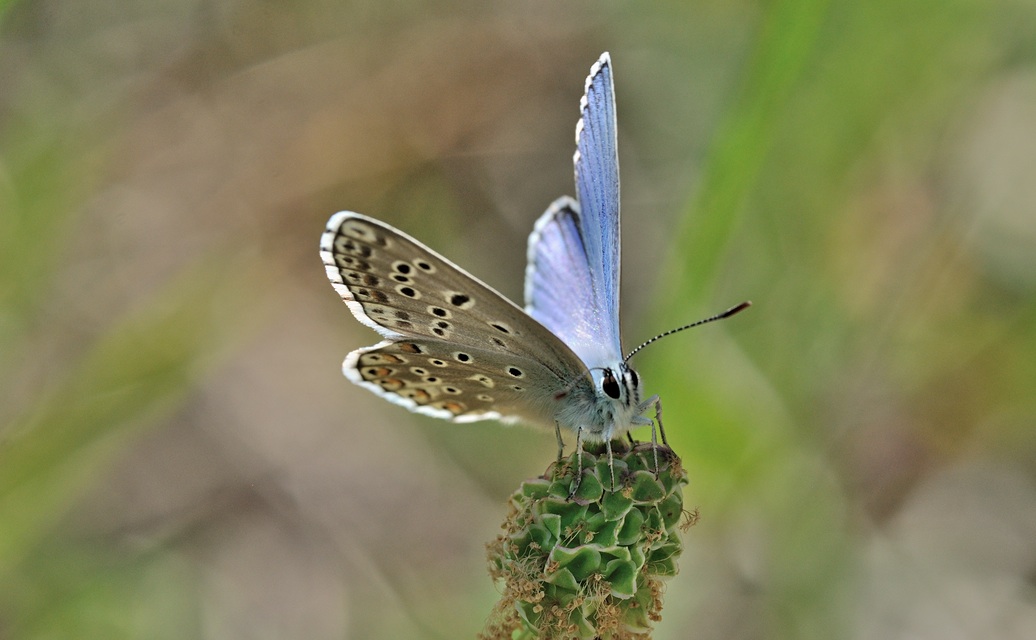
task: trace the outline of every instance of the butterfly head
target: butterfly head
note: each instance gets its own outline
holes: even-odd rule
[[[638,374],[625,361],[620,361],[615,366],[596,369],[592,372],[598,396],[601,400],[623,407],[636,407],[640,401],[640,380]]]

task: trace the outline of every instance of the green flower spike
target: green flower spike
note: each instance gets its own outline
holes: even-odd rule
[[[484,640],[578,639],[595,638],[615,640],[648,638],[654,621],[660,621],[662,581],[678,572],[676,561],[682,550],[677,531],[684,515],[682,489],[688,480],[678,458],[670,449],[659,447],[657,478],[651,444],[640,444],[614,457],[616,485],[612,491],[607,456],[600,451],[583,451],[583,477],[572,499],[568,499],[578,466],[576,453],[550,466],[543,477],[525,481],[511,498],[508,517],[501,527],[506,531],[487,547],[491,577],[503,581],[503,594],[480,637]]]

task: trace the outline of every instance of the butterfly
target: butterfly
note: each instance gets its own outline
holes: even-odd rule
[[[580,104],[581,117],[576,127],[575,178],[577,198],[557,198],[537,221],[529,239],[523,309],[426,245],[388,224],[347,210],[332,215],[320,240],[320,254],[332,285],[358,320],[383,335],[384,341],[349,353],[342,366],[347,379],[415,412],[459,422],[484,420],[521,421],[555,427],[559,460],[563,453],[562,428],[575,432],[580,473],[583,441],[605,442],[615,488],[611,442],[638,426],[650,426],[658,470],[655,422],[666,446],[659,396],[644,397],[640,376],[629,364],[630,357],[660,335],[624,356],[619,332],[619,178],[615,100],[610,56],[606,51],[591,68]],[[662,334],[669,334],[733,314],[751,304],[743,303],[719,315]],[[643,415],[653,409],[654,419]]]

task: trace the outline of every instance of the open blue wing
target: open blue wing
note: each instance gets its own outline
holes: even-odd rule
[[[578,204],[567,198],[557,200],[540,219],[530,239],[526,287],[527,311],[564,341],[590,367],[614,366],[622,357],[619,329],[619,185],[615,103],[609,54],[605,52],[591,69],[581,104],[581,117],[576,130],[577,149],[574,158]]]
[[[587,367],[600,366],[599,360],[608,354],[599,338],[599,328],[602,322],[594,292],[592,270],[585,248],[579,223],[578,205],[572,198],[562,197],[553,203],[537,222],[529,240],[528,261],[525,285],[526,311],[558,337],[582,359]]]

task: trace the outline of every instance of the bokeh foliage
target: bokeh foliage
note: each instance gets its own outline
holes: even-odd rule
[[[349,207],[399,225],[511,295],[519,295],[525,236],[541,209],[571,186],[572,133],[582,78],[601,50],[610,49],[615,66],[624,206],[624,329],[629,343],[751,298],[754,308],[733,319],[670,338],[636,356],[648,389],[662,396],[669,439],[688,471],[687,506],[701,505],[702,521],[687,537],[681,572],[669,585],[659,638],[704,637],[1028,637],[1036,624],[1032,605],[1036,500],[1036,156],[1036,6],[1027,1],[933,0],[611,3],[218,1],[0,2],[0,637],[471,637],[496,599],[480,560],[509,493],[553,457],[553,435],[487,425],[452,426],[418,419],[346,385],[335,369],[346,351],[375,341],[332,296],[316,258],[316,238],[330,212]]]

